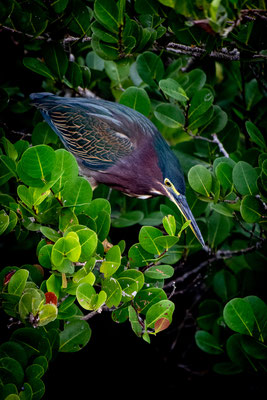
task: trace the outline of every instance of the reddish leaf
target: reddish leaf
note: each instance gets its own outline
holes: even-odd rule
[[[7,285],[9,282],[11,278],[14,274],[16,271],[17,270],[12,270],[6,274],[4,278],[4,285]]]
[[[156,333],[164,330],[168,328],[170,324],[170,321],[168,319],[164,318],[160,318],[160,319],[156,321],[154,328]]]
[[[46,300],[46,304],[53,304],[57,306],[57,295],[56,297],[55,293],[51,292],[46,292],[45,294]]]

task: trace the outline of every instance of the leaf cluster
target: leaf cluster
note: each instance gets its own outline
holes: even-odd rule
[[[12,334],[11,339],[0,346],[1,398],[40,399],[44,393],[42,378],[48,364],[58,352],[75,352],[87,345],[92,334],[88,321],[101,311],[109,311],[113,320],[120,323],[128,321],[135,334],[149,342],[152,336],[168,328],[177,304],[176,287],[188,277],[187,262],[193,260],[192,275],[204,282],[208,292],[198,296],[198,309],[194,315],[197,323],[195,341],[201,350],[216,357],[213,368],[219,374],[236,374],[245,371],[262,374],[266,372],[266,295],[259,284],[266,275],[266,206],[267,198],[266,111],[266,49],[264,5],[238,1],[112,0],[59,0],[55,2],[1,0],[0,33],[13,50],[3,61],[4,71],[0,87],[1,142],[0,153],[0,233],[8,256],[22,250],[31,261],[12,263],[6,260],[0,273],[1,307],[4,314],[23,325]],[[80,174],[75,158],[65,150],[56,135],[29,104],[29,93],[46,91],[65,96],[96,96],[123,104],[140,112],[150,119],[169,143],[180,162],[185,175],[187,200],[207,244],[208,252],[203,250],[177,208],[168,199],[154,198],[145,201],[126,197],[101,185],[93,191],[89,182]],[[201,265],[210,266],[202,275],[197,274]]]

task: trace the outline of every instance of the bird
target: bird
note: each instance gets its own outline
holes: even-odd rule
[[[127,195],[143,199],[162,195],[168,197],[177,207],[184,217],[186,221],[190,221],[189,226],[204,249],[205,243],[199,228],[186,200],[186,189],[184,175],[179,161],[167,142],[152,121],[141,113],[127,106],[112,101],[94,98],[76,97],[62,97],[47,92],[30,94],[31,103],[41,112],[44,119],[58,136],[67,150],[73,154],[77,161],[81,174],[94,186],[102,183]]]

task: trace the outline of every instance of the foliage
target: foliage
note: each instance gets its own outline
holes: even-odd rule
[[[266,143],[266,51],[264,5],[247,2],[245,10],[239,1],[229,1],[121,0],[59,0],[55,2],[1,0],[1,34],[15,53],[4,60],[4,72],[1,79],[0,231],[3,242],[2,249],[10,248],[0,275],[1,303],[3,312],[24,326],[15,329],[10,338],[0,346],[1,396],[8,399],[41,399],[45,389],[41,378],[57,352],[75,352],[87,345],[92,334],[87,320],[102,310],[109,310],[115,323],[128,321],[136,335],[150,342],[150,337],[168,328],[172,320],[178,292],[177,286],[187,278],[204,279],[208,294],[201,293],[198,312],[194,314],[198,325],[195,337],[197,346],[206,353],[217,356],[213,368],[218,374],[235,374],[247,371],[260,374],[266,372],[266,305],[260,282],[266,275],[266,234],[267,166]],[[30,105],[29,94],[36,91],[48,91],[62,95],[93,95],[129,106],[149,117],[169,142],[180,161],[186,177],[188,202],[209,248],[207,252],[203,250],[179,212],[167,199],[156,198],[144,201],[126,197],[101,185],[93,191],[88,181],[80,175],[76,161],[64,148],[55,134]],[[23,249],[32,262],[11,264],[9,255]],[[129,235],[128,227],[138,227],[139,233]],[[186,266],[194,259],[193,269],[188,272]],[[118,231],[123,232],[123,240],[116,240]]]

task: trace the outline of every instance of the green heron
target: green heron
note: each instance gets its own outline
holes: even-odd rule
[[[35,93],[30,95],[33,105],[40,110],[45,120],[57,134],[64,145],[76,158],[82,175],[86,176],[90,181],[96,184],[102,183],[121,191],[127,195],[139,198],[147,198],[159,195],[164,195],[174,202],[186,220],[190,220],[190,226],[193,232],[203,247],[205,246],[203,238],[186,200],[185,193],[185,182],[179,161],[153,123],[142,114],[126,106],[113,102],[91,98],[73,98],[61,97],[48,93]]]

